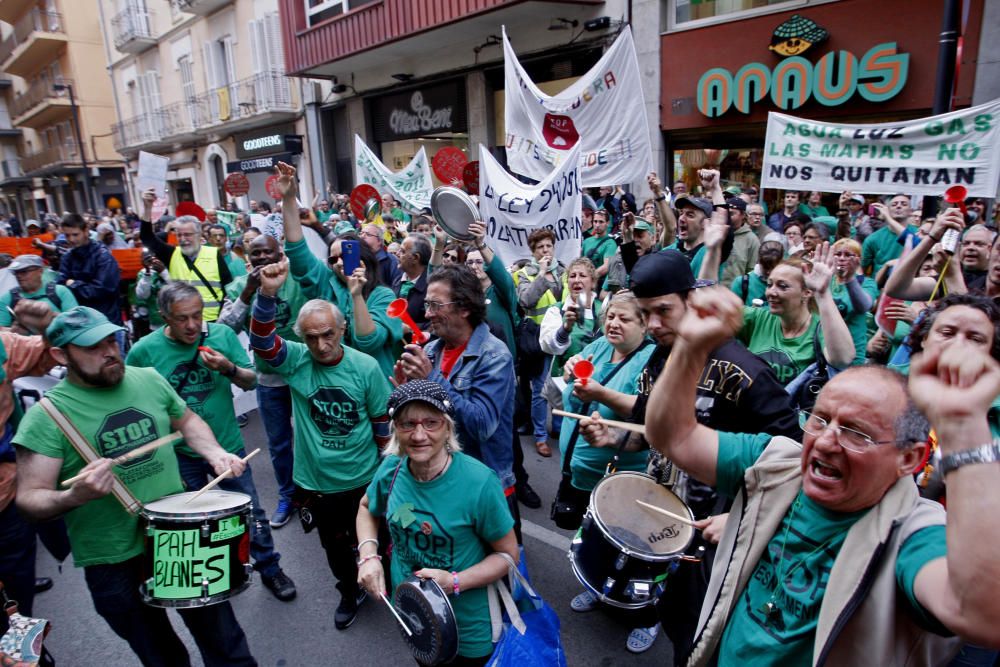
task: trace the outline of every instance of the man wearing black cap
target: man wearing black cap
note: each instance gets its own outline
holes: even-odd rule
[[[698,386],[695,415],[699,423],[723,425],[730,431],[751,432],[759,428],[762,432],[798,437],[800,430],[788,396],[768,365],[733,338],[711,352]],[[688,294],[698,286],[688,260],[677,250],[665,250],[639,259],[630,276],[631,288],[647,320],[647,332],[658,344],[639,378],[638,389],[630,421],[645,423],[647,400],[652,387],[665,365],[675,341],[677,328],[687,309]],[[702,564],[697,570],[682,567],[668,579],[668,590],[662,598],[671,602],[657,606],[661,621],[674,645],[675,662],[680,664],[690,648],[697,621],[697,615],[711,568],[711,550],[707,548]],[[652,451],[651,472],[662,483],[673,488],[688,504],[709,539],[721,529],[706,518],[720,513],[725,507],[711,488],[684,476],[666,459]],[[616,446],[622,437],[643,438],[615,432],[598,421],[583,420],[580,433],[593,446]]]
[[[733,246],[729,256],[722,268],[722,274],[721,283],[727,287],[731,286],[734,280],[752,271],[756,263],[760,244],[760,240],[747,223],[747,203],[739,197],[732,197],[727,200],[730,227],[733,234]]]

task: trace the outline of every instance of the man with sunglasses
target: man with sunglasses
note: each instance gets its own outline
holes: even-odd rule
[[[650,395],[646,427],[652,444],[690,474],[737,497],[721,540],[689,665],[736,664],[742,660],[768,664],[946,664],[963,640],[1000,648],[996,625],[1000,612],[996,550],[1000,545],[1000,525],[988,518],[1000,499],[1000,443],[992,439],[986,415],[1000,388],[1000,367],[987,351],[965,343],[928,351],[912,360],[909,394],[904,377],[876,366],[854,367],[836,376],[822,389],[811,412],[799,414],[804,433],[802,444],[783,437],[722,433],[698,424],[692,415],[699,378],[708,353],[742,326],[743,308],[738,298],[717,288],[696,293],[679,328],[675,353]],[[932,418],[939,440],[949,491],[948,517],[939,505],[920,499],[911,475],[925,455],[929,425],[914,402]]]

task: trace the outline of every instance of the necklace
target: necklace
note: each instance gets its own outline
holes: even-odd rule
[[[808,313],[805,322],[796,326],[796,328],[791,331],[789,335],[783,336],[786,338],[796,338],[802,335],[808,328],[812,320],[812,315]],[[785,334],[783,325],[782,327],[782,334]]]
[[[423,480],[415,475],[414,476],[419,482],[425,483],[433,481],[442,476],[449,467],[452,460],[452,456],[449,452],[445,461],[440,470],[432,476],[427,479]]]
[[[765,625],[774,627],[781,632],[785,629],[782,611],[776,600],[779,592],[784,590],[785,582],[802,566],[811,558],[829,545],[840,536],[839,531],[816,547],[805,556],[796,561],[790,568],[786,567],[782,573],[778,573],[774,587],[768,600],[758,608],[758,612],[764,615]],[[801,504],[800,498],[796,498],[789,515],[784,534],[778,562],[775,566],[776,572],[780,565],[784,565],[784,555],[790,528],[793,522],[795,513]]]

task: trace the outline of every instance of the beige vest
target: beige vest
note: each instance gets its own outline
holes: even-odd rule
[[[851,527],[832,568],[821,605],[814,644],[813,665],[891,665],[895,667],[940,665],[957,652],[961,643],[957,638],[946,638],[924,631],[911,617],[894,578],[897,553],[907,537],[921,528],[945,523],[945,511],[939,504],[920,499],[913,480],[907,476],[897,481],[878,504]],[[689,667],[711,664],[726,625],[764,551],[801,488],[801,445],[788,438],[774,437],[756,463],[744,473],[745,491],[736,498],[716,555],[709,587],[703,605]]]

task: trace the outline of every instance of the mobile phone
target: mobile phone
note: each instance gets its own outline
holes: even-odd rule
[[[343,263],[343,271],[345,276],[351,276],[361,263],[360,252],[360,240],[343,240],[341,243],[341,255]]]
[[[878,217],[878,211],[873,203],[868,206],[868,216],[871,217]]]

